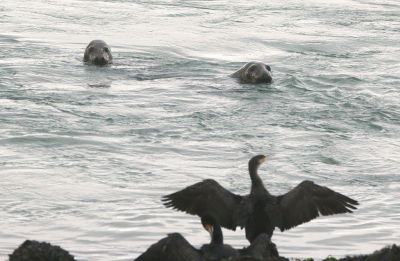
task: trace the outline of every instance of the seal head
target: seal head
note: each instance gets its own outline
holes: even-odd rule
[[[253,62],[249,62],[237,71],[235,73],[231,74],[231,77],[236,78],[242,83],[251,83],[255,84],[260,83],[268,83],[272,82],[271,70],[270,66],[262,62],[258,62],[252,61]]]
[[[104,65],[112,63],[112,59],[113,59],[111,52],[111,48],[104,41],[100,40],[92,40],[85,49],[83,61],[85,62],[89,62],[96,65]]]

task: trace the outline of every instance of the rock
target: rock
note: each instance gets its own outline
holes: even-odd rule
[[[37,241],[33,240],[27,240],[17,248],[9,257],[9,261],[75,261],[74,257],[60,247],[58,246],[52,246],[51,244],[44,242],[41,243]]]
[[[350,257],[350,256],[340,259],[337,260],[340,261],[400,261],[400,248],[394,244],[390,247],[386,247],[378,251],[376,251],[372,254],[368,255],[362,255]],[[322,261],[329,261],[329,259],[326,259]]]
[[[262,259],[253,257],[240,257],[238,258],[231,259],[228,261],[289,261],[289,259],[282,257],[274,257]]]
[[[60,247],[58,246],[53,246],[49,243],[43,242],[41,243],[34,240],[27,240],[17,248],[9,257],[9,261],[75,261],[74,257]],[[394,244],[390,247],[386,247],[369,255],[349,256],[336,260],[338,261],[400,261],[400,248]],[[266,258],[256,257],[248,257],[244,256],[235,258],[230,258],[229,261],[290,261],[286,258],[277,256],[273,257],[277,252],[274,244],[271,243],[270,249],[266,252],[261,251],[263,257],[266,253],[270,256]],[[321,261],[328,261],[335,260],[337,259],[328,258]],[[255,253],[259,253],[254,248]]]

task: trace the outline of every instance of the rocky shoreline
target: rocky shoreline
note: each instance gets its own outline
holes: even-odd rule
[[[9,255],[9,261],[75,261],[74,257],[67,251],[58,246],[54,246],[49,243],[32,240],[27,240],[22,244]],[[400,261],[400,248],[394,244],[368,255],[349,256],[339,259],[332,257],[327,258],[321,261]],[[264,260],[248,257],[240,257],[242,258],[229,259],[233,261],[303,261],[300,259],[296,259],[292,258],[290,259],[283,257],[278,257],[263,259]],[[305,261],[311,261],[314,259],[310,258]]]

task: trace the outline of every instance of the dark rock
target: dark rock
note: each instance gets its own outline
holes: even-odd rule
[[[17,248],[9,257],[9,261],[75,261],[74,257],[64,250],[58,246],[52,246],[51,244],[44,242],[41,243],[37,241],[33,240],[27,240]]]
[[[237,258],[229,259],[229,261],[289,261],[289,259],[282,257],[277,257],[265,258],[247,257],[241,257]]]
[[[9,261],[75,261],[74,257],[60,247],[58,246],[52,246],[51,244],[44,242],[41,243],[34,240],[27,240],[17,248],[9,257]],[[390,247],[386,247],[369,255],[349,256],[341,259],[337,259],[337,261],[400,261],[400,248],[394,244]],[[277,256],[277,252],[274,244],[271,243],[268,249],[260,252],[258,248],[251,249],[249,250],[254,251],[250,254],[258,253],[262,253],[262,255],[248,256],[243,256],[235,258],[230,258],[229,261],[290,261],[286,258]],[[330,261],[334,259],[328,258],[321,261]]]
[[[278,257],[279,257],[279,253],[278,252],[275,244],[271,242],[269,237],[264,233],[262,233],[252,242],[250,246],[241,250],[239,250],[241,259],[239,260],[265,260],[269,258]],[[249,259],[243,259],[245,258],[251,258]]]
[[[366,255],[362,255],[350,257],[350,256],[337,260],[340,261],[400,261],[400,248],[394,244],[392,247],[387,247],[373,253],[374,254]],[[326,259],[322,261],[329,261],[329,259]]]

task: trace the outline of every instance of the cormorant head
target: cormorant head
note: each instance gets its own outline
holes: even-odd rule
[[[253,157],[249,162],[249,169],[258,169],[259,166],[267,159],[275,155],[276,154],[271,154],[266,156],[262,155],[258,155]]]

